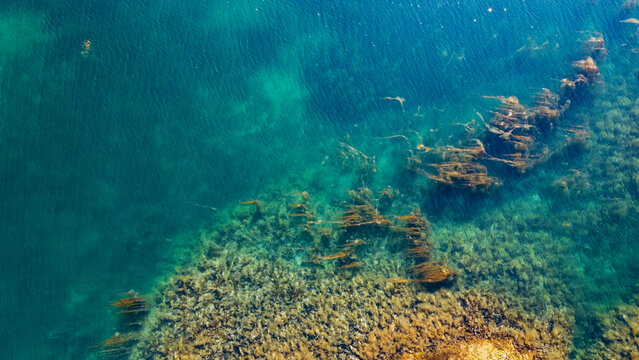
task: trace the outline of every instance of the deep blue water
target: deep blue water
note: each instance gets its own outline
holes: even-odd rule
[[[628,78],[631,99],[636,98],[636,77],[628,48],[639,47],[636,35],[618,20],[639,14],[622,12],[618,2],[592,1],[279,1],[157,1],[140,3],[125,1],[4,1],[0,6],[0,245],[0,303],[4,319],[0,326],[0,351],[6,359],[58,359],[85,358],[94,344],[109,336],[116,321],[107,306],[116,293],[132,289],[148,291],[182,261],[188,250],[197,246],[197,227],[218,222],[226,206],[255,197],[269,185],[285,184],[321,162],[347,135],[370,153],[380,154],[380,184],[396,175],[384,168],[383,145],[370,138],[388,136],[409,129],[418,129],[433,146],[442,146],[460,130],[447,124],[469,122],[478,110],[485,113],[495,106],[482,95],[516,95],[525,103],[542,87],[558,88],[558,80],[570,73],[584,30],[602,32],[610,53],[602,68],[603,76]],[[590,249],[598,264],[619,270],[602,280],[626,290],[613,291],[606,303],[626,300],[634,290],[632,260],[614,258]],[[456,221],[480,213],[486,199],[458,210],[454,196],[443,195],[425,199],[435,219]],[[488,202],[503,203],[535,186],[523,180],[518,186],[507,187]],[[615,226],[623,253],[633,231],[631,218]],[[637,195],[627,188],[601,195],[608,198],[623,196],[634,203]],[[581,108],[578,112],[601,118],[596,109]],[[405,97],[404,107],[383,97]],[[87,56],[80,55],[85,40],[92,42]],[[577,332],[589,333],[587,318]],[[406,117],[404,112],[418,113],[424,117]],[[588,163],[587,154],[574,161]]]

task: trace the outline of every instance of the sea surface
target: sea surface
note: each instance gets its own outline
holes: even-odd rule
[[[639,17],[639,9],[632,1],[560,0],[394,1],[162,0],[148,1],[3,1],[0,5],[0,305],[0,352],[2,359],[73,359],[100,358],[98,344],[116,331],[119,316],[110,304],[130,290],[149,295],[203,246],[200,234],[225,224],[238,204],[277,193],[307,192],[315,202],[335,204],[348,200],[348,190],[370,188],[375,198],[386,188],[393,188],[401,202],[419,207],[432,224],[436,248],[460,274],[449,289],[479,287],[501,289],[485,276],[516,260],[533,277],[548,274],[549,281],[533,284],[543,290],[544,302],[568,309],[574,316],[571,358],[587,358],[604,339],[607,313],[634,302],[639,294],[639,216],[639,25],[621,20]],[[483,139],[502,97],[514,96],[531,107],[543,87],[559,94],[562,79],[577,74],[573,62],[584,58],[584,45],[591,37],[604,39],[606,54],[596,61],[601,73],[541,139],[540,161],[521,172],[495,160],[486,165],[498,182],[486,189],[450,186],[433,178],[435,171],[424,162],[421,173],[405,163],[421,150],[468,146],[470,139]],[[483,270],[464,270],[465,246],[447,247],[446,237],[465,232],[468,248],[502,247],[499,235],[480,246],[472,243],[471,227],[498,234],[504,225],[516,227],[522,245]],[[346,168],[353,161],[374,158],[374,170],[364,175]],[[507,267],[500,276],[523,277]],[[533,254],[539,248],[560,250]]]

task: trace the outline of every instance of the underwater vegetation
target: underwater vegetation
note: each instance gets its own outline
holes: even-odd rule
[[[101,358],[110,359],[120,359],[128,357],[132,348],[136,344],[140,337],[140,332],[150,308],[150,305],[147,298],[132,290],[125,293],[119,293],[120,299],[110,304],[114,308],[118,309],[119,320],[118,329],[113,336],[92,347],[98,349],[98,354]]]
[[[102,345],[104,349],[126,349],[131,358],[262,358],[443,359],[464,358],[471,353],[522,359],[564,359],[571,350],[573,316],[568,309],[547,304],[535,309],[502,291],[495,292],[473,286],[478,276],[462,270],[459,279],[443,260],[433,260],[442,254],[430,236],[435,231],[419,208],[410,206],[404,216],[377,212],[370,190],[362,189],[345,194],[348,200],[324,208],[314,205],[313,197],[307,193],[261,195],[259,217],[256,208],[246,210],[255,202],[239,204],[228,223],[201,237],[206,245],[193,260],[159,288],[152,301],[153,307],[142,332],[131,341],[127,335],[117,335]],[[482,262],[494,261],[481,249],[464,253],[477,255],[477,267],[489,266]],[[125,298],[114,303],[124,305],[124,311],[137,308],[136,299]],[[455,248],[467,243],[464,238],[450,244]],[[457,264],[471,265],[458,258]]]
[[[574,351],[575,325],[585,314],[576,312],[581,275],[574,270],[572,241],[590,236],[579,232],[587,222],[603,228],[607,219],[624,219],[636,213],[636,207],[610,196],[612,202],[586,217],[570,211],[555,211],[552,218],[542,216],[551,210],[519,198],[485,210],[471,222],[429,221],[421,201],[399,184],[371,188],[379,179],[377,158],[344,141],[338,141],[335,153],[324,160],[323,169],[309,171],[293,188],[314,184],[307,191],[271,189],[253,200],[242,201],[230,212],[229,219],[212,231],[202,230],[204,249],[157,290],[149,304],[132,295],[112,303],[122,305],[124,313],[150,310],[142,331],[119,332],[99,345],[103,352],[133,358],[233,358],[456,359],[566,359]],[[578,105],[596,95],[592,86],[601,82],[597,62],[607,54],[601,36],[594,34],[583,43],[584,58],[572,63],[576,74],[560,81],[559,94],[546,89],[533,96],[534,106],[522,105],[516,97],[489,96],[500,103],[487,122],[481,117],[480,127],[457,145],[426,146],[421,135],[391,135],[385,138],[408,144],[407,161],[396,164],[398,169],[441,184],[428,191],[446,195],[449,188],[487,196],[507,188],[510,175],[488,175],[490,170],[502,166],[522,177],[541,178],[532,169],[564,159],[577,143],[581,148],[591,141],[590,120],[578,125],[562,123],[562,119],[582,116]],[[602,340],[586,350],[592,358],[615,358],[612,354],[636,354],[632,306],[621,305],[608,316],[599,316]],[[567,202],[599,194],[600,190],[591,185],[593,172],[575,168],[552,178],[543,189]],[[324,183],[327,169],[334,169],[336,176],[349,178],[351,190],[329,196],[318,195],[333,189]],[[610,142],[625,141],[634,152],[633,135],[607,137]],[[639,177],[623,179],[630,187],[639,188]],[[624,166],[613,161],[605,172]],[[594,128],[615,129],[595,122]],[[613,105],[607,117],[614,122]],[[637,106],[630,100],[627,108]]]
[[[466,147],[458,148],[451,146],[442,147],[434,150],[440,157],[441,162],[428,165],[436,169],[437,174],[431,174],[419,168],[415,169],[414,171],[440,183],[452,187],[483,191],[488,189],[498,182],[498,178],[488,176],[487,167],[478,162],[487,155],[483,143],[477,139],[473,139],[474,145],[470,145]]]
[[[517,358],[621,359],[637,357],[636,310],[639,291],[639,95],[639,8],[637,0],[378,1],[28,1],[4,0],[0,6],[0,151],[3,155],[0,217],[3,329],[0,353],[6,359],[261,358]]]
[[[484,96],[484,98],[499,100],[500,105],[496,110],[490,111],[493,117],[486,122],[481,114],[477,113],[485,130],[475,138],[465,140],[466,145],[461,147],[447,146],[432,149],[420,143],[407,159],[408,169],[446,186],[469,189],[475,191],[485,191],[502,182],[497,177],[489,176],[487,167],[484,162],[499,163],[515,169],[520,173],[525,173],[540,163],[545,162],[552,154],[544,141],[559,124],[560,120],[573,103],[578,104],[582,98],[588,95],[590,88],[598,82],[600,75],[598,66],[594,59],[603,60],[607,52],[602,33],[590,33],[589,38],[582,43],[583,59],[572,62],[572,67],[577,71],[571,78],[562,78],[559,95],[545,88],[534,96],[535,102],[534,106],[528,107],[520,103],[516,96]],[[435,169],[434,174],[422,168],[423,158],[426,154],[431,155],[436,154],[435,161],[426,166]],[[575,137],[585,135],[584,130],[578,127],[569,129]],[[475,135],[475,131],[470,131],[469,125],[464,125],[469,134]]]
[[[348,136],[334,142],[334,149],[320,164],[282,186],[267,188],[252,200],[239,202],[216,227],[201,229],[202,249],[146,300],[133,294],[111,304],[122,309],[122,315],[140,313],[143,326],[119,332],[99,345],[102,355],[146,359],[258,358],[281,359],[548,359],[588,358],[597,359],[635,358],[639,357],[637,300],[622,303],[638,290],[622,278],[636,275],[635,254],[631,238],[638,219],[639,101],[635,97],[637,86],[625,77],[603,77],[610,54],[601,32],[579,32],[584,38],[578,54],[565,64],[574,72],[556,81],[556,89],[542,88],[521,96],[485,95],[480,98],[499,103],[486,119],[476,110],[477,120],[452,119],[465,132],[436,140],[423,129],[411,130],[412,123],[398,132],[368,139],[383,144],[381,151]],[[382,98],[410,117],[405,97],[386,96]],[[461,214],[452,221],[438,206],[444,202]]]
[[[619,305],[607,313],[601,316],[601,323],[603,330],[603,336],[596,344],[592,352],[587,355],[590,358],[598,360],[603,359],[609,359],[618,357],[626,359],[635,359],[639,358],[639,306],[637,306],[637,296],[628,304]]]
[[[134,354],[138,358],[228,358],[313,359],[317,358],[404,359],[446,358],[455,353],[463,353],[474,342],[490,342],[495,349],[525,358],[562,359],[570,350],[570,316],[557,314],[547,323],[488,293],[442,290],[433,294],[415,287],[396,284],[380,275],[392,272],[396,264],[379,259],[374,272],[364,271],[348,278],[339,275],[329,276],[315,268],[295,269],[285,260],[270,261],[243,251],[232,243],[223,248],[215,247],[216,257],[200,257],[196,268],[186,269],[173,277],[159,292],[157,310],[150,320],[149,334],[136,346]]]

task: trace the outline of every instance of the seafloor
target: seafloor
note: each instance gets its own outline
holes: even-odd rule
[[[494,175],[474,171],[472,177],[453,176],[444,171],[463,172],[462,168],[435,167],[437,172],[423,170],[423,161],[470,164],[478,161],[474,139],[481,138],[493,154],[505,145],[488,133],[502,131],[492,119],[487,129],[475,128],[452,145],[436,144],[426,148],[418,132],[408,130],[382,138],[347,138],[334,144],[335,151],[319,166],[313,167],[284,186],[270,188],[215,218],[218,225],[200,230],[202,249],[151,295],[127,294],[120,304],[121,331],[100,345],[101,356],[149,359],[253,359],[565,359],[569,357],[596,359],[639,358],[639,310],[635,298],[634,231],[637,221],[639,107],[635,83],[622,76],[596,74],[577,97],[562,86],[556,109],[571,98],[571,109],[562,109],[549,128],[536,134],[525,162],[487,165]],[[529,110],[538,117],[539,107],[523,109],[504,96],[496,113],[519,117]],[[376,157],[358,149],[386,148]],[[572,76],[587,75],[577,64]],[[387,169],[394,158],[395,168]]]
[[[515,299],[516,291],[496,292],[469,284],[467,279],[480,277],[471,270],[448,284],[401,283],[396,280],[411,278],[413,262],[400,251],[384,251],[384,247],[400,247],[403,236],[390,236],[385,229],[373,228],[357,232],[356,239],[365,239],[365,243],[350,253],[358,259],[348,259],[345,266],[330,260],[307,261],[320,253],[303,246],[321,245],[324,235],[306,232],[291,219],[288,203],[265,198],[262,213],[243,213],[221,229],[202,236],[207,245],[200,257],[169,280],[157,293],[148,324],[133,354],[140,358],[213,359],[234,358],[305,359],[428,359],[467,358],[462,356],[472,346],[480,347],[494,358],[527,359],[538,358],[564,359],[570,351],[574,318],[571,310],[560,305],[539,304],[538,294],[527,286],[531,302]],[[490,266],[494,256],[479,249],[467,253],[477,267],[486,267],[484,277],[497,276],[505,270],[529,273],[516,264],[502,267]],[[452,247],[461,247],[467,239],[459,238],[447,244]],[[361,267],[345,268],[355,260]],[[525,279],[534,284],[538,279]]]
[[[216,211],[214,225],[204,226],[200,232],[201,249],[152,294],[144,296],[131,291],[116,303],[121,321],[119,332],[98,347],[100,356],[149,359],[554,359],[639,359],[639,313],[636,276],[639,176],[639,106],[636,63],[606,62],[606,48],[602,35],[593,31],[581,38],[582,48],[563,79],[549,80],[549,89],[521,96],[532,100],[526,104],[511,96],[486,97],[495,105],[483,115],[477,110],[472,122],[458,124],[450,136],[433,135],[433,130],[406,127],[380,137],[364,124],[355,135],[334,142],[321,164],[309,164],[308,170],[226,211]],[[419,117],[420,112],[402,112],[402,118]]]

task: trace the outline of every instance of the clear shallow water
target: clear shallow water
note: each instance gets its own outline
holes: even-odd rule
[[[421,203],[425,213],[443,227],[466,222],[492,222],[483,209],[511,206],[525,213],[542,208],[545,218],[557,213],[582,215],[592,227],[561,232],[548,225],[548,241],[568,241],[578,273],[565,276],[578,280],[576,346],[586,346],[599,332],[593,309],[603,312],[615,304],[629,300],[635,293],[635,164],[631,129],[637,116],[627,116],[634,105],[618,105],[618,97],[637,98],[636,55],[626,50],[638,47],[636,30],[617,21],[626,17],[619,4],[585,1],[563,2],[377,2],[289,3],[273,1],[221,2],[194,1],[183,4],[167,0],[146,5],[123,2],[61,2],[54,5],[8,1],[0,5],[0,147],[3,156],[0,219],[2,309],[6,309],[2,330],[2,352],[13,358],[85,358],[90,348],[111,334],[116,320],[107,307],[117,293],[133,288],[145,293],[182,261],[188,249],[197,248],[197,236],[187,235],[202,226],[221,221],[226,206],[255,197],[269,185],[323,187],[304,183],[304,172],[320,169],[322,161],[345,139],[365,153],[377,156],[378,171],[371,189],[393,185]],[[592,104],[574,109],[570,116],[592,123],[591,147],[559,159],[526,176],[507,175],[505,186],[485,196],[465,198],[449,191],[419,190],[403,185],[388,143],[375,138],[417,130],[428,147],[444,146],[463,136],[463,128],[449,124],[470,122],[478,111],[486,114],[496,105],[481,95],[516,95],[526,104],[541,87],[558,88],[558,80],[571,72],[570,62],[578,58],[582,30],[602,32],[610,54],[601,65],[605,86]],[[548,187],[573,167],[589,173],[589,188],[582,196],[558,201]],[[337,197],[353,184],[328,171],[325,182],[334,184]],[[621,114],[616,123],[595,124],[617,108]],[[615,143],[612,126],[628,136],[627,147]],[[624,199],[621,209],[610,209],[601,199]],[[88,56],[81,56],[85,39],[92,41]],[[405,97],[404,107],[383,97]]]

